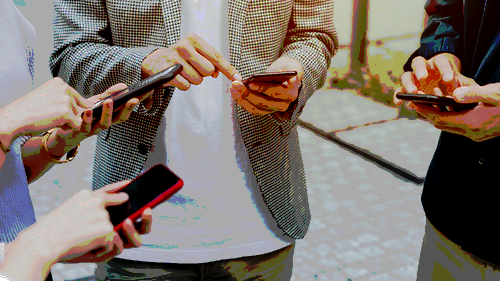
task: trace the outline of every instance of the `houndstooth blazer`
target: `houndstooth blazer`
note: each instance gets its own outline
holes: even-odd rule
[[[296,126],[296,122],[307,101],[315,91],[323,86],[330,60],[338,48],[338,40],[333,24],[333,0],[231,0],[229,4],[229,21],[230,61],[245,79],[254,73],[265,71],[269,65],[283,55],[303,63],[304,75],[298,99],[292,103],[286,115],[269,114],[262,116],[254,116],[236,104],[238,120],[249,158],[263,197],[278,225],[291,238],[304,238],[310,222],[310,216],[304,170]],[[54,16],[54,41],[55,47],[50,59],[50,66],[53,76],[59,76],[86,98],[104,91],[111,86],[118,83],[132,84],[141,81],[141,61],[156,49],[168,47],[180,40],[181,0],[56,0]],[[137,106],[127,122],[117,125],[98,135],[93,175],[93,190],[114,182],[135,178],[141,171],[154,141],[158,126],[174,91],[173,87],[156,89],[153,95],[153,105],[148,111],[142,103]]]

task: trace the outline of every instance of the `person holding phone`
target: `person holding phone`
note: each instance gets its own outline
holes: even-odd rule
[[[494,220],[497,209],[498,190],[495,176],[500,165],[500,154],[498,148],[500,144],[500,67],[500,19],[497,14],[500,9],[500,2],[480,0],[436,0],[434,7],[434,13],[430,15],[428,26],[422,34],[420,47],[409,59],[404,68],[405,72],[402,77],[402,87],[395,92],[394,100],[397,106],[404,102],[395,98],[398,92],[445,95],[461,103],[479,103],[473,109],[457,112],[449,112],[412,102],[410,106],[427,118],[442,132],[425,180],[422,196],[422,203],[427,219],[416,280],[432,280],[432,276],[441,280],[497,280],[500,275],[500,259],[497,254],[500,250],[496,242],[498,227]]]
[[[91,89],[104,89],[118,82],[132,84],[177,64],[183,65],[183,71],[175,79],[159,88],[132,113],[129,120],[98,136],[92,188],[97,189],[110,183],[131,178],[157,164],[166,164],[183,179],[185,187],[167,202],[153,210],[156,228],[144,239],[141,248],[128,250],[106,263],[99,263],[95,272],[95,280],[112,280],[119,278],[130,280],[168,279],[173,280],[200,280],[207,277],[216,280],[242,280],[249,278],[264,280],[286,280],[291,278],[295,240],[305,237],[310,221],[310,216],[304,172],[296,125],[303,108],[316,89],[322,87],[331,58],[338,50],[338,40],[333,23],[333,0],[305,1],[292,0],[178,1],[91,1],[57,1],[54,6],[54,49],[50,61],[52,75],[61,77],[86,97],[92,95]],[[282,83],[242,83],[249,77],[259,73],[297,71],[295,76]]]
[[[0,281],[3,276],[10,281],[27,281],[44,280],[47,276],[52,265],[58,262],[99,262],[109,260],[123,251],[124,247],[124,242],[114,230],[109,220],[109,215],[105,208],[122,204],[129,199],[126,193],[112,193],[130,182],[124,181],[107,186],[99,191],[82,190],[67,200],[57,208],[44,216],[41,220],[20,232],[15,240],[2,246],[0,265]],[[133,225],[130,221],[124,224],[125,234],[136,247],[140,246],[141,242]],[[143,233],[149,233],[151,225],[151,209],[143,215],[144,222],[139,230]]]
[[[137,231],[130,222],[124,227],[123,242],[114,231],[104,207],[126,201],[123,195],[106,195],[105,191],[111,191],[124,184],[113,185],[98,193],[87,191],[78,193],[72,202],[68,201],[42,219],[39,223],[35,223],[35,215],[28,188],[28,184],[40,177],[56,163],[70,162],[74,157],[75,147],[80,141],[127,119],[133,107],[139,103],[137,99],[129,101],[117,117],[112,120],[113,103],[109,100],[104,101],[106,105],[101,118],[96,126],[89,126],[93,116],[90,107],[94,102],[104,99],[115,92],[125,88],[124,84],[114,86],[103,93],[86,100],[58,77],[33,90],[33,46],[35,39],[35,30],[11,1],[0,1],[0,49],[2,53],[0,57],[0,210],[0,257],[4,256],[4,243],[7,243],[7,257],[1,267],[0,271],[6,271],[19,281],[24,280],[51,280],[50,267],[54,262],[61,261],[73,263],[105,261],[122,252],[123,248],[138,247],[141,242],[139,235],[149,233],[152,220],[150,210],[146,210],[142,215],[143,222],[136,224]],[[85,202],[91,199],[88,204],[93,209],[83,209],[77,202]],[[63,155],[72,151],[67,160],[59,160]],[[50,235],[58,238],[51,241]],[[100,249],[94,249],[100,245],[105,246]],[[80,219],[75,218],[71,215],[79,215]],[[47,251],[35,252],[43,248]],[[47,131],[52,133],[40,135]],[[26,94],[20,98],[20,94]]]

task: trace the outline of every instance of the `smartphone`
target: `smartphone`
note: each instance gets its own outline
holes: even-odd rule
[[[115,191],[115,193],[124,192],[128,194],[129,198],[125,203],[115,206],[110,206],[106,208],[108,212],[115,231],[123,230],[123,225],[126,219],[130,218],[133,223],[139,218],[145,209],[150,208],[154,208],[168,199],[182,188],[183,182],[180,178],[164,165],[160,164],[154,166],[147,171],[137,177],[122,189]]]
[[[92,126],[96,125],[99,121],[101,117],[102,113],[102,108],[103,104],[106,99],[113,99],[113,114],[112,118],[116,117],[126,103],[128,101],[133,98],[138,97],[160,86],[173,80],[176,76],[182,72],[183,68],[181,64],[176,64],[171,67],[158,73],[151,76],[141,81],[113,94],[106,98],[95,103],[92,109],[93,119]]]
[[[451,107],[454,111],[462,111],[471,109],[477,106],[479,103],[460,103],[456,102],[453,98],[449,97],[443,97],[431,95],[426,95],[406,93],[399,93],[395,95],[399,100],[411,101],[416,103],[431,104],[443,106],[447,106]]]
[[[281,72],[271,72],[257,73],[246,79],[242,82],[246,85],[250,83],[262,83],[262,82],[266,83],[281,84],[287,81],[297,75],[297,71],[285,71]]]

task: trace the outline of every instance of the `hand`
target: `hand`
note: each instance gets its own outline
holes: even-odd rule
[[[76,90],[69,86],[61,78],[54,78],[31,92],[10,104],[0,110],[2,118],[1,123],[2,131],[7,133],[10,141],[20,135],[38,135],[52,128],[57,127],[67,130],[71,130],[79,128],[82,122],[81,113],[92,105],[91,103],[79,95]]]
[[[68,261],[79,257],[88,252],[101,247],[105,247],[105,252],[121,253],[123,249],[123,243],[118,234],[113,230],[113,226],[109,219],[109,215],[105,208],[108,206],[112,206],[121,204],[128,200],[128,195],[124,193],[111,194],[112,192],[121,188],[130,181],[116,183],[97,191],[82,190],[73,197],[67,200],[59,207],[45,216],[31,228],[26,231],[26,235],[33,235],[31,240],[37,247],[38,251],[42,251],[50,249],[53,253],[57,253],[57,261]],[[86,262],[96,262],[94,260]]]
[[[413,71],[409,71],[402,74],[401,80],[403,88],[406,93],[412,93],[417,94],[419,90],[425,94],[433,94],[436,88],[449,95],[453,92],[453,90],[459,87],[459,79],[461,68],[461,62],[455,55],[448,53],[441,53],[426,61],[423,57],[417,57],[412,60],[412,67]]]
[[[478,142],[484,141],[500,135],[500,83],[496,83],[481,87],[477,85],[460,87],[453,92],[453,96],[454,100],[460,103],[480,103],[474,109],[458,112],[442,112],[428,106],[411,103],[410,106],[431,121],[435,127],[441,130],[456,134],[462,135]]]
[[[142,245],[140,235],[144,234],[148,234],[151,232],[152,218],[152,212],[151,208],[147,208],[141,215],[141,222],[135,224],[135,228],[130,219],[127,219],[124,225],[123,233],[120,237],[123,243],[123,249],[139,247]],[[67,260],[63,260],[60,262],[73,263],[80,263],[91,262],[93,263],[106,262],[120,254],[120,248],[116,246],[110,249],[105,246],[101,246],[96,249],[91,250],[80,256]],[[107,187],[102,188],[106,189]]]
[[[175,79],[163,86],[168,86],[172,85],[181,90],[188,90],[191,84],[199,85],[203,82],[203,78],[210,76],[217,78],[220,70],[229,80],[242,80],[241,76],[238,72],[214,47],[209,44],[202,38],[196,34],[192,33],[167,49],[161,49],[157,50],[144,59],[142,63],[142,70],[143,78],[146,78],[176,64],[183,64],[183,70],[180,75],[177,75]]]
[[[255,115],[265,115],[271,113],[278,113],[287,111],[291,103],[298,98],[300,85],[304,75],[301,63],[292,59],[282,57],[275,61],[265,72],[275,72],[291,70],[297,71],[297,76],[282,84],[260,83],[250,83],[247,88],[241,81],[233,81],[230,91],[235,101],[247,111]]]
[[[134,107],[139,103],[139,99],[133,98],[127,102],[118,115],[112,120],[113,110],[113,101],[110,99],[104,101],[102,115],[99,123],[92,127],[92,109],[87,109],[84,113],[83,122],[79,128],[72,130],[68,130],[58,129],[57,131],[55,144],[56,149],[49,147],[49,151],[54,155],[63,155],[72,147],[91,136],[96,135],[102,131],[107,129],[114,125],[124,122],[128,119]],[[116,84],[101,94],[92,97],[85,101],[91,105],[127,87],[125,84]],[[64,146],[58,145],[61,142],[65,144]]]
[[[500,135],[500,83],[494,83],[482,87],[478,86],[467,86],[456,89],[453,94],[453,98],[458,102],[463,103],[480,103],[476,107],[471,110],[460,112],[446,113],[438,112],[434,109],[426,106],[414,106],[415,109],[431,121],[432,121],[435,127],[441,130],[456,134],[462,135],[478,142],[484,141]]]
[[[402,105],[403,101],[399,100],[396,96],[399,92],[408,93],[435,95],[440,96],[451,95],[456,88],[464,86],[478,85],[474,80],[465,76],[460,73],[461,66],[461,62],[455,55],[447,53],[441,53],[426,61],[423,57],[417,57],[413,59],[412,64],[413,71],[404,72],[401,79],[402,86],[395,91],[393,99],[396,106]],[[406,107],[412,107],[412,105],[408,102]],[[433,105],[434,108],[439,109],[438,105]]]

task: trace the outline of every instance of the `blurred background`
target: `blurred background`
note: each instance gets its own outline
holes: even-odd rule
[[[440,131],[403,106],[396,108],[391,100],[407,58],[418,48],[420,35],[426,23],[425,0],[336,0],[334,19],[341,46],[336,56],[332,59],[326,84],[308,102],[300,119],[298,128],[302,153],[304,160],[312,218],[311,227],[305,239],[298,240],[294,260],[293,280],[415,280],[425,224],[425,218],[420,199],[423,181],[436,146]],[[56,166],[43,177],[29,186],[37,218],[42,217],[81,189],[90,189],[96,138],[83,141],[78,156],[69,164]],[[40,86],[52,78],[47,64],[52,47],[52,2],[44,0],[9,0],[14,2],[37,30],[37,45],[35,49],[35,86]],[[92,280],[94,264],[57,264],[52,269],[54,280]]]

